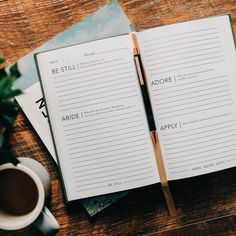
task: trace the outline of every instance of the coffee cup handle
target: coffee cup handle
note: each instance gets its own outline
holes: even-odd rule
[[[46,236],[50,236],[55,235],[58,231],[60,227],[59,224],[55,218],[52,214],[47,207],[44,207],[42,211],[36,220],[34,221],[33,226],[41,232]]]

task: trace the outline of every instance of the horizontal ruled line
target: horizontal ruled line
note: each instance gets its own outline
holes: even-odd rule
[[[174,152],[168,152],[168,155],[178,154],[180,153],[192,151],[198,149],[206,148],[209,147],[209,144],[208,145],[199,147],[200,148],[193,147],[195,148],[185,149],[180,151]],[[224,144],[229,142],[236,141],[236,139],[232,139],[223,141],[221,139],[221,142],[216,143],[212,143],[210,146],[213,147],[211,146],[217,145]]]
[[[93,82],[92,86],[93,84],[93,86],[96,85],[104,84],[104,83],[106,84],[112,82],[113,84],[114,80],[114,77],[112,76],[113,78],[110,80],[101,81],[96,83]],[[68,86],[74,85],[78,85],[78,82],[72,82],[74,83],[67,84],[56,86],[54,87],[57,88],[64,88]],[[133,78],[135,76],[131,76],[127,77],[115,78],[117,80],[122,81],[120,80],[125,80]],[[81,86],[75,88],[85,88],[89,86],[87,85],[83,85],[82,87],[80,81],[79,84]],[[90,80],[86,81],[88,80],[82,82],[89,82],[93,80]],[[64,89],[61,91],[67,91],[67,89]],[[58,92],[62,92],[59,90],[55,91],[58,93]],[[114,76],[119,75],[121,74],[117,74]],[[102,78],[104,78],[103,76]]]
[[[108,144],[110,145],[99,147],[100,149],[104,149],[114,147],[123,146],[122,150],[124,148],[126,148],[125,145],[129,145],[128,144],[136,142],[136,143],[141,142],[143,142],[140,145],[144,143],[145,140],[146,142],[146,139],[145,138],[137,139],[133,138],[131,141],[127,141],[124,143],[120,143],[112,145]],[[88,150],[79,151],[79,154],[82,156],[81,154],[89,152],[97,150],[97,148],[92,149],[90,148],[89,150],[87,149]],[[77,149],[83,148],[87,147],[91,147],[91,144],[89,145],[84,145],[81,147],[77,147]],[[107,145],[107,142],[101,142],[103,143],[98,143],[101,144],[106,143]],[[75,157],[71,158],[73,159],[77,158]]]
[[[189,31],[181,33],[173,34],[167,35],[169,36],[164,36],[152,39],[146,40],[144,40],[145,43],[148,42],[155,40],[161,39],[163,38],[167,38],[169,39],[170,37],[182,35],[193,33],[198,32],[213,30],[215,30],[218,28],[216,27],[210,27],[212,28],[207,28],[199,30]]]
[[[53,77],[53,79],[56,79],[68,77],[74,75],[86,73],[91,72],[91,69],[90,69],[86,71],[79,71],[75,73],[66,74],[58,76]],[[94,72],[94,70],[98,70],[113,66],[115,67],[116,66],[122,65],[126,64],[126,65],[131,63],[129,62],[122,62],[122,63],[107,65],[108,66],[99,67],[95,68],[95,66],[94,68],[95,64],[92,69]]]
[[[108,64],[104,66],[100,66],[101,64],[98,66],[98,63],[97,65],[91,64],[92,65],[87,65],[84,67],[89,68],[90,68],[89,70],[85,71],[80,71],[80,73],[84,73],[91,72],[91,69],[94,71],[95,70],[100,70],[106,68],[115,67],[117,66],[130,64],[130,62],[128,61],[124,61],[126,62],[122,62],[117,64],[113,64],[107,63]],[[109,64],[111,65],[108,65]]]
[[[133,135],[128,137],[124,137],[119,139],[115,139],[111,140],[111,139],[112,138],[108,136],[108,137],[105,138],[109,138],[110,138],[110,139],[109,141],[106,141],[98,143],[92,144],[95,145],[96,145],[104,143],[108,143],[116,141],[125,140],[123,139],[128,139],[132,138],[139,137],[142,135],[146,135],[144,133],[143,134]],[[74,146],[74,144],[87,143],[91,141],[95,141],[98,139],[96,138],[97,139],[92,139],[84,141],[76,142],[78,143],[73,143]],[[72,148],[68,148],[68,150],[73,150],[78,148],[76,147]],[[122,136],[120,135],[112,135],[115,136]],[[137,132],[135,131],[133,132],[128,132],[131,133]],[[68,145],[70,145],[69,143]]]
[[[162,87],[161,90],[164,90],[178,87],[182,87],[186,85],[199,83],[203,82],[207,82],[208,81],[217,79],[222,78],[228,77],[226,76],[228,75],[223,75],[221,76],[214,77],[208,78],[204,78],[203,80],[199,80],[190,82],[182,83],[183,84],[178,84],[171,86],[166,87]],[[229,81],[227,80],[222,80],[225,81]],[[220,80],[219,82],[221,82]]]
[[[206,106],[219,103],[222,102],[227,102],[232,100],[231,97],[230,99],[226,99],[214,102],[207,103],[203,104],[203,103],[199,105],[195,106],[193,106],[185,108],[175,110],[169,111],[167,111],[163,113],[159,113],[159,115],[162,115],[171,113],[181,111],[192,109],[194,108]]]
[[[177,136],[176,138],[176,136],[172,138],[164,139],[167,140],[171,140],[181,138],[187,137],[195,135],[207,133],[212,131],[216,131],[221,129],[230,128],[233,126],[236,126],[236,124],[232,124],[234,125],[230,125],[216,128],[212,129],[209,129],[204,131],[188,134],[183,135],[185,136]],[[225,123],[227,123],[226,121]],[[196,130],[198,130],[197,128]],[[232,131],[231,129],[230,131]]]
[[[152,52],[159,49],[174,47],[181,45],[184,45],[182,44],[186,45],[192,43],[200,42],[205,41],[216,39],[217,39],[221,38],[218,36],[217,37],[213,37],[209,38],[201,39],[190,41],[183,42],[174,44],[170,44],[160,47],[149,49],[147,50],[143,50],[146,52],[144,53]]]
[[[225,151],[218,152],[207,155],[201,156],[203,157],[198,157],[197,159],[206,159],[208,157],[214,156],[214,157],[219,154],[222,154],[228,152],[236,151],[236,148],[232,149]],[[175,162],[168,162],[168,165],[172,165],[182,163],[191,161],[196,160],[196,158],[190,158],[192,159],[183,160],[179,160]],[[174,159],[173,157],[172,159]]]
[[[162,71],[158,72],[154,74],[151,74],[151,76],[152,76],[164,73],[175,71],[185,69],[196,67],[200,66],[209,65],[210,64],[223,62],[225,60],[217,60],[219,61],[214,61],[207,63],[201,64],[190,66],[180,68],[172,69],[174,70]]]
[[[111,120],[110,120],[106,122],[105,119],[106,118],[103,118],[104,122],[95,124],[89,124],[86,126],[73,128],[71,129],[66,129],[64,130],[65,132],[73,130],[75,130],[83,128],[87,128],[100,125],[104,125],[105,123],[109,123],[119,121],[125,120],[133,118],[137,118],[142,116],[140,113],[139,115],[131,116],[119,119]],[[78,132],[74,133],[70,133],[64,136],[69,136],[80,133]],[[114,123],[112,126],[102,127],[103,128],[109,128],[114,127]],[[138,120],[132,121],[133,124],[133,122],[137,122],[141,121],[140,119]],[[89,130],[89,131],[98,130],[101,128],[96,128],[98,129]],[[127,122],[125,123],[121,123],[122,125],[124,124],[128,124]],[[88,130],[85,131],[88,132]]]
[[[119,93],[114,93],[104,96],[100,97],[96,96],[96,98],[92,98],[84,100],[79,100],[81,97],[74,98],[73,100],[76,99],[76,101],[74,102],[63,104],[58,106],[61,107],[66,107],[72,105],[74,105],[78,103],[87,102],[96,100],[101,99],[113,97],[120,95],[127,94],[131,94],[137,92],[137,89],[133,90],[125,91],[123,90],[129,89],[137,87],[133,85],[131,86],[127,86],[123,88],[114,89],[110,91],[106,91],[98,93],[97,94],[107,94],[108,92],[123,91]],[[95,95],[96,94],[89,95],[87,97]],[[87,96],[82,96],[85,97]]]
[[[107,75],[106,76],[105,71],[104,73],[105,75],[104,75],[100,77],[96,77],[89,80],[87,78],[91,76],[98,75],[96,72],[96,74],[92,74],[84,76],[83,75],[83,79],[85,78],[87,79],[83,81],[79,81],[80,84],[90,81],[92,81],[96,80],[96,81],[101,79],[104,80],[106,78],[115,77],[113,76],[119,75],[130,74],[132,72],[133,74],[133,71],[130,71],[130,67],[124,67],[126,68],[121,68],[118,70],[116,70],[106,71],[106,73],[110,72],[119,71],[127,69],[129,69],[128,71],[120,73],[120,72],[116,74]],[[64,80],[56,81],[55,80],[55,84],[62,83],[75,80],[77,80],[81,77],[76,77],[74,78]]]
[[[84,182],[94,180],[101,179],[114,176],[114,175],[117,176],[127,174],[127,171],[125,171],[123,172],[115,173],[115,175],[113,171],[113,174],[101,176],[97,177],[99,176],[92,178],[88,179],[84,179],[76,181],[74,182]],[[144,167],[141,168],[133,170],[129,170],[128,172],[129,174],[132,173],[139,171],[144,170]],[[145,169],[150,169],[151,167],[150,165],[149,167],[145,167]]]
[[[103,186],[99,186],[85,189],[80,189],[76,191],[79,192],[91,190],[102,188],[109,187],[106,185],[101,185]],[[78,186],[77,185],[77,187],[78,187]]]
[[[124,152],[116,154],[111,155],[113,156],[118,156],[130,153],[132,153],[135,151],[131,150],[133,151]],[[104,152],[99,152],[92,155],[97,155],[98,155],[110,152],[110,151],[106,151]],[[100,159],[100,157],[96,157],[98,158],[87,159],[82,162],[87,161],[93,160]],[[72,165],[80,163],[80,161],[83,161],[81,160],[77,161],[79,160],[72,162]],[[138,149],[134,150],[137,152],[140,151],[144,151],[143,147],[142,149]],[[91,156],[91,154],[87,154],[89,155],[83,155],[83,159],[85,157],[87,157]],[[70,158],[71,160],[79,158],[78,157],[78,156],[76,157],[72,157]],[[143,145],[141,145],[135,145],[132,147],[139,147]],[[108,156],[103,156],[103,158],[110,157],[112,156],[110,155]],[[144,146],[147,143],[143,143]],[[111,151],[113,152],[115,151],[113,150]],[[77,154],[79,153],[74,153]],[[126,156],[125,158],[127,158]],[[120,158],[119,159],[120,161]]]
[[[102,88],[102,89],[111,87],[119,85],[133,83],[134,81],[135,80],[131,81],[128,81],[124,82],[114,83],[114,79],[109,81],[104,81],[100,83],[92,83],[92,87],[93,86],[97,84],[101,85],[99,84],[106,83],[107,85],[107,82],[113,82],[113,84],[105,86],[100,87],[92,88],[86,90],[82,90],[81,92],[81,90],[76,94],[81,93],[93,91],[95,90],[95,91],[101,88]],[[74,90],[83,88],[84,87],[89,88],[87,87],[91,87],[91,85],[84,85],[86,86],[81,86],[75,87],[68,89],[61,90],[62,92]],[[123,79],[127,80],[127,77],[120,79],[119,80],[125,80]],[[62,101],[66,101],[69,99],[65,99],[63,100],[59,100],[60,102]],[[128,78],[133,78],[131,77],[130,77]],[[79,84],[77,83],[76,83],[77,85]],[[59,92],[58,90],[57,93]],[[96,92],[95,94],[97,94]]]
[[[118,139],[110,140],[97,143],[93,144],[96,145],[103,144],[104,143],[108,143],[116,141],[122,141],[128,139],[135,138],[136,137],[140,137],[141,135],[141,134],[137,134],[139,135],[128,136],[130,137],[125,137]],[[76,147],[72,148],[69,148],[69,150],[73,150],[78,148]],[[123,148],[123,149],[132,148],[130,147],[125,147],[127,148]],[[80,143],[84,143],[84,142],[80,142]],[[73,154],[75,153],[71,153],[71,155]],[[78,154],[77,151],[76,154]],[[142,134],[142,136],[143,135],[145,134]],[[86,140],[85,142],[86,143]]]
[[[234,120],[230,120],[226,121],[213,124],[205,126],[203,126],[191,129],[178,131],[179,132],[173,132],[169,134],[164,134],[161,136],[172,136],[172,135],[184,133],[192,131],[206,128],[213,127],[219,125],[225,124],[228,123],[235,122],[236,120],[232,119]],[[225,125],[224,127],[222,128],[225,128]],[[228,126],[226,126],[226,127],[230,127]]]
[[[200,154],[213,151],[216,150],[224,148],[232,147],[232,143],[231,145],[227,145],[222,147],[218,147],[213,149],[206,150],[199,152],[197,152],[185,155],[177,156],[170,158],[168,158],[168,160],[173,159],[185,157],[189,156],[188,157],[190,156],[188,155],[193,155]],[[199,157],[198,159],[200,159]]]
[[[220,55],[220,56],[209,57],[207,58],[203,58],[196,60],[189,61],[185,62],[178,63],[176,64],[168,65],[160,67],[159,66],[155,68],[151,69],[149,69],[149,71],[153,71],[158,70],[165,68],[168,68],[181,65],[189,64],[197,62],[199,62],[199,60],[202,61],[209,60],[213,59],[220,58],[224,57],[224,55]]]
[[[208,110],[215,109],[227,106],[233,105],[235,103],[227,103],[229,104],[225,104],[218,106],[212,107],[204,109],[197,110],[190,112],[178,114],[173,115],[159,118],[160,120],[163,119],[174,117],[175,117],[183,115],[192,114],[194,113]]]
[[[215,34],[219,34],[219,32],[217,31],[215,32],[209,33],[198,35],[194,35],[182,38],[172,39],[173,40],[168,39],[168,43],[171,42],[173,42],[181,40],[181,41],[185,39],[188,39],[198,37],[207,36]],[[166,43],[166,40],[161,42],[160,41],[147,45],[148,44],[144,45],[144,48],[146,48],[156,45],[158,42],[158,44],[165,43]]]
[[[158,93],[159,96],[171,93],[171,94],[175,92],[184,91],[185,91],[189,89],[199,88],[204,87],[210,85],[218,84],[227,82],[230,80],[223,80],[219,81],[208,83],[203,84],[195,86],[192,86],[180,89],[174,90],[169,91],[164,93]],[[182,86],[184,86],[183,84]],[[171,88],[173,88],[172,86]]]
[[[203,94],[201,94],[201,97],[206,96],[207,96],[218,93],[227,92],[231,90],[229,89],[225,89],[227,90],[220,90],[216,92],[209,93]],[[163,105],[163,104],[176,102],[183,101],[183,100],[186,101],[186,98],[181,98],[183,99],[171,100],[164,103],[159,103],[156,105]],[[188,97],[189,100],[195,98],[199,98],[199,95],[196,96]],[[156,100],[155,98],[156,101],[161,100],[157,98]],[[172,96],[170,97],[166,97],[169,98],[173,98]],[[228,95],[231,95],[231,93],[228,93]]]
[[[86,78],[90,77],[91,76],[96,76],[104,74],[111,72],[118,71],[122,71],[128,69],[130,69],[130,65],[129,67],[126,67],[114,69],[114,68],[111,70],[104,71],[90,74],[86,75],[83,75],[83,79]],[[68,78],[64,80],[56,81],[54,82],[56,83],[68,81],[70,81],[80,78],[78,77],[69,79]],[[67,77],[65,75],[64,74],[63,78]],[[81,72],[76,73],[79,74],[81,74]],[[56,77],[52,78],[55,79],[55,78]]]
[[[93,136],[94,138],[94,136],[103,134],[112,133],[117,131],[121,131],[125,129],[123,128],[118,127],[120,128],[112,130],[101,132],[102,133],[89,134],[91,135],[86,134],[85,136],[78,136],[73,138],[67,139],[65,140],[68,141],[69,141],[82,138]],[[125,127],[126,130],[134,128],[140,127],[140,125],[135,125],[131,126]],[[104,127],[100,128],[100,129],[104,130]],[[84,131],[84,133],[89,133],[86,131]],[[114,126],[115,125],[111,126],[114,127]],[[95,128],[94,130],[96,130]],[[79,134],[81,134],[80,132]]]
[[[117,126],[121,126],[129,124],[133,124],[135,122],[135,123],[140,122],[142,122],[142,120],[137,120],[139,121],[134,120],[136,121],[125,122],[126,123],[121,123]],[[113,128],[114,127],[114,123],[113,125],[100,128],[98,128],[95,130],[99,130],[107,128]],[[80,133],[78,131],[77,133],[73,133],[73,135],[76,134]],[[90,131],[94,131],[95,129],[94,130],[88,130]],[[141,123],[140,125],[142,125]]]
[[[117,51],[125,50],[129,48],[127,47],[123,47],[125,48],[121,48],[109,50],[98,52],[95,54],[103,54],[112,52]]]
[[[178,107],[191,104],[197,103],[205,101],[208,101],[214,99],[225,97],[232,95],[230,94],[226,94],[224,95],[213,97],[208,98],[194,101],[180,104],[178,104]],[[164,107],[159,107],[159,104],[157,104],[158,109],[159,111],[163,109],[167,109],[172,108],[177,106],[175,105]]]
[[[114,167],[114,164],[105,166],[103,166],[102,165],[101,170],[99,166],[98,169],[100,169],[100,171],[98,172],[94,172],[90,173],[88,172],[92,170],[91,169],[87,170],[87,174],[80,175],[76,175],[74,177],[76,178],[85,177],[92,174],[93,175],[104,173],[107,173],[115,171],[120,170],[127,169],[135,167],[142,165],[150,164],[149,160],[148,162],[142,162],[138,164],[134,165],[131,165],[123,167],[117,168],[106,170],[104,170],[105,168],[110,167]],[[127,164],[127,162],[122,162],[124,163],[119,163],[119,166],[125,164]],[[74,171],[75,174],[78,173],[80,173],[80,171]]]
[[[134,177],[148,174],[152,173],[152,171],[147,171],[149,172],[144,172],[134,175],[130,175],[123,177],[113,179],[109,180],[96,182],[82,185],[76,186],[77,187],[89,186],[92,185],[102,183],[110,182],[118,180],[130,178]]]
[[[173,147],[169,148],[165,148],[165,150],[173,150],[185,147],[196,145],[208,142],[215,141],[220,139],[221,140],[225,138],[234,137],[236,137],[236,133],[234,133],[234,134],[221,137],[218,137],[213,139],[209,139],[204,141],[191,143],[189,144],[187,144],[185,143],[189,140],[185,141],[183,141],[181,142],[186,144],[182,146]],[[199,138],[196,138],[196,140],[199,140]],[[173,144],[168,144],[171,145]]]
[[[134,111],[128,112],[117,114],[112,115],[110,116],[106,116],[106,120],[108,118],[118,117],[116,116],[122,116],[124,115],[136,113],[142,111],[140,110],[136,110]],[[100,117],[102,118],[98,118],[91,120],[84,121],[79,123],[80,124],[88,123],[100,120],[104,120],[104,117]],[[68,127],[76,125],[78,125],[77,121],[76,123],[66,124],[62,126],[64,127]],[[71,130],[75,130],[73,129],[75,128],[71,129]],[[127,118],[129,118],[128,116]]]
[[[60,110],[60,112],[62,112],[66,111],[80,108],[90,106],[101,104],[107,103],[108,102],[120,100],[133,97],[137,97],[139,95],[130,95],[132,96],[120,97],[115,99],[111,99],[106,101],[100,102],[89,104],[84,105],[76,107],[69,108]]]
[[[123,183],[128,183],[135,182],[147,179],[152,178],[155,176],[153,175],[149,176],[148,176],[144,178],[135,179],[135,180],[124,181]]]
[[[184,52],[181,52],[181,55],[193,53],[198,52],[209,50],[214,49],[222,48],[221,44],[220,46],[218,46],[206,48],[196,50]],[[159,57],[160,56],[156,57],[153,57],[150,59],[145,60],[147,61],[147,63],[154,61],[156,61],[158,59],[168,58],[170,57],[179,56],[179,54],[170,54],[165,56]]]
[[[175,95],[175,97],[181,97],[185,95],[199,93],[207,91],[216,89],[224,87],[229,87],[229,84],[224,84],[226,85],[212,87],[210,88],[200,90],[188,92],[189,93],[184,93]],[[173,98],[173,96],[169,96],[167,97],[160,98],[157,100],[161,100],[169,98]],[[158,96],[160,94],[155,94],[154,92],[154,96]],[[224,91],[230,91],[230,89],[226,89],[228,90],[223,90]],[[223,91],[221,90],[218,92],[222,92]],[[214,92],[217,93],[218,91]]]
[[[158,54],[165,54],[169,52],[175,52],[179,50],[183,50],[187,49],[191,48],[190,49],[203,46],[212,45],[221,43],[221,41],[214,41],[216,42],[206,43],[196,45],[192,45],[185,47],[180,48],[176,48],[168,50],[164,50],[150,54],[147,54],[146,57],[150,57]],[[219,47],[221,46],[220,44]]]
[[[136,160],[133,160],[119,163],[119,165],[134,163],[136,161],[141,161],[149,159],[147,157],[143,157]],[[102,167],[103,168],[103,166],[101,167],[89,168],[89,172],[91,170],[99,170],[100,168],[100,171]],[[78,171],[80,170],[76,171],[80,173],[86,172],[87,174],[88,169],[84,169],[86,170],[84,170]],[[102,164],[109,162],[107,161],[104,161],[102,162],[99,163]],[[123,160],[128,158],[119,158],[119,160]],[[116,160],[112,160],[111,162],[118,161]],[[113,165],[115,164],[111,165],[111,166],[115,166]],[[91,165],[87,165],[85,166],[89,166]],[[123,167],[122,169],[124,169]],[[99,171],[98,173],[100,173]],[[93,174],[92,172],[91,174]]]
[[[194,55],[186,57],[177,58],[166,61],[157,62],[153,64],[149,64],[150,67],[155,66],[162,64],[180,60],[184,60],[186,59],[193,58],[201,56],[209,55],[222,52],[222,50],[218,51],[216,51],[207,53]],[[161,69],[161,67],[156,67],[158,68],[150,69],[150,71],[157,69]],[[211,57],[207,59],[217,58],[218,57]],[[205,59],[204,60],[206,59],[204,58],[200,58],[202,59],[198,59],[197,61]],[[192,61],[188,62],[190,63],[191,62],[195,62],[196,60]],[[182,63],[180,64],[185,64],[186,63]],[[179,65],[179,64],[175,64],[178,65]],[[170,66],[172,66],[171,64]],[[181,54],[182,56],[182,53]]]
[[[177,142],[172,143],[175,144],[180,143],[185,142],[183,143],[187,142],[197,140],[204,138],[206,138],[222,134],[228,133],[236,130],[227,130],[229,131],[225,131],[216,133],[210,135],[202,136],[197,138],[189,139]],[[167,140],[169,141],[170,139],[174,140],[172,139],[176,139],[176,136],[175,138],[171,138]],[[179,137],[177,138],[182,138],[186,136],[181,136],[183,137]]]
[[[227,160],[225,161],[228,162],[233,162],[231,161],[235,162],[236,160],[235,156],[233,159]]]
[[[146,156],[138,159],[132,160],[127,161],[128,158],[143,156],[146,154],[148,154],[148,152],[144,153],[138,154],[132,156],[128,156],[117,159],[109,160],[109,163],[112,162],[124,160],[127,160],[124,162],[119,163],[119,165],[125,164],[134,163],[134,161],[138,161],[147,160],[148,158]],[[90,168],[88,169],[93,171],[99,169],[101,170],[101,167],[96,167],[92,168]],[[77,172],[81,173],[89,171],[86,169],[82,170],[77,171]],[[108,160],[104,161],[98,163],[100,164],[105,164],[103,163],[107,164]],[[79,166],[76,166],[72,167],[72,169],[77,169],[81,167]],[[90,164],[89,164],[82,166],[85,167],[90,166]],[[97,158],[94,160],[98,160],[102,158]],[[110,165],[108,166],[114,166],[114,164]],[[106,167],[105,165],[104,169]],[[103,160],[105,159],[104,157]]]
[[[143,130],[133,130],[135,131],[131,131],[119,134],[114,135],[114,134],[103,137],[101,138],[104,139],[108,138],[110,139],[114,137],[117,137],[132,133],[136,133],[142,131],[143,133]],[[89,140],[87,138],[85,141],[81,141],[72,143],[68,143],[68,147],[69,146],[82,143],[86,143],[91,141],[95,141],[98,139],[96,138],[92,139]]]
[[[109,92],[119,91],[123,89],[128,89],[136,87],[135,85],[131,85],[133,86],[128,86],[117,89],[109,90],[111,91],[106,91],[90,95],[80,97],[76,97],[72,99],[69,100],[73,100],[76,99],[76,101],[75,102],[63,104],[59,105],[59,107],[63,107],[76,104],[78,103],[78,101],[79,100],[79,102],[79,103],[85,102],[92,101],[105,98],[110,97],[116,96],[118,95],[127,94],[127,93],[129,94],[135,92],[137,92],[137,90],[125,91],[120,92],[122,93],[116,93],[116,94],[114,93],[110,95],[100,97],[96,97],[96,99],[94,98],[84,100],[80,100],[78,99],[82,98],[83,97],[87,97],[92,96],[98,94],[107,94]]]
[[[189,169],[183,169],[185,170],[175,171],[171,171],[168,173],[173,174],[186,172],[191,170]]]
[[[233,153],[235,154],[219,157],[220,158],[206,159],[208,160],[193,163],[179,166],[171,167],[168,168],[171,169],[178,169],[182,167],[186,167],[198,164],[200,164],[212,161],[219,160],[225,160],[223,159],[229,157],[234,156],[236,157],[236,153]],[[236,160],[236,158],[234,159]]]

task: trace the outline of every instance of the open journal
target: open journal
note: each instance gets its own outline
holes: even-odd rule
[[[68,201],[140,187],[160,182],[156,159],[149,131],[148,119],[145,109],[134,59],[133,49],[134,45],[130,35],[123,35],[39,53],[35,57],[47,107],[58,160],[65,188],[66,197]],[[147,80],[150,98],[162,152],[164,164],[168,180],[173,180],[196,176],[236,166],[236,58],[234,42],[229,16],[219,16],[160,27],[155,28],[136,33]]]

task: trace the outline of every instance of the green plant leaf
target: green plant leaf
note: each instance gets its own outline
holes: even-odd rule
[[[7,147],[2,147],[0,150],[0,155],[2,158],[0,160],[0,164],[11,162],[12,164],[17,165],[19,162],[19,160],[7,150]]]
[[[4,114],[5,112],[8,113],[15,112],[15,111],[20,109],[20,107],[16,102],[9,100],[4,100],[6,101],[2,101],[0,104],[1,114]]]
[[[0,112],[1,110],[0,119],[0,124],[8,128],[13,124],[16,118],[18,113],[20,110],[20,106],[16,103],[13,101],[4,101],[0,102]]]
[[[23,92],[22,91],[18,89],[14,90],[12,90],[7,93],[0,95],[1,98],[4,99],[9,99],[19,95]]]
[[[16,78],[16,79],[20,77],[21,75],[18,69],[18,67],[16,63],[14,65],[10,67],[10,75]]]
[[[6,76],[1,80],[0,81],[0,92],[1,90],[0,96],[5,93],[9,90],[10,90],[13,85],[13,84],[15,80],[15,78],[10,76]]]
[[[0,79],[1,79],[6,76],[7,76],[7,74],[4,68],[0,69]]]
[[[16,118],[16,117],[6,115],[2,115],[1,119],[3,119],[1,121],[6,128],[10,128],[14,122]]]
[[[1,57],[0,58],[0,64],[3,64],[5,61],[5,59]]]
[[[4,139],[3,134],[0,130],[0,150],[2,148]]]
[[[20,94],[21,94],[21,90],[17,89],[13,89],[13,85],[16,79],[21,76],[16,64],[10,67],[9,72],[5,70],[4,66],[2,65],[5,61],[6,60],[0,57],[0,129],[5,128],[9,128],[13,125],[20,110],[20,108],[18,104],[14,101],[14,97]],[[17,159],[9,152],[8,151],[8,147],[6,147],[6,143],[4,141],[4,137],[2,132],[0,130],[0,162],[12,162],[13,164],[17,164]]]

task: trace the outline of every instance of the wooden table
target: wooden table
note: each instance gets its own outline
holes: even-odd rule
[[[51,159],[48,152],[25,116],[20,114],[13,128],[7,131],[6,135],[9,141],[9,147],[12,153],[18,156],[27,156],[37,159],[46,167],[50,174],[52,185],[52,200],[50,208],[61,225],[58,235],[136,235],[153,234],[158,236],[181,235],[236,235],[236,168],[212,174],[180,181],[171,182],[171,186],[178,211],[178,216],[172,219],[168,214],[163,196],[159,184],[135,190],[112,206],[91,219],[80,204],[72,209],[65,208],[57,167]],[[107,0],[98,0],[94,1],[84,0],[60,0],[56,1],[52,0],[0,0],[0,48],[6,56],[8,64],[14,62],[61,31],[80,20],[108,2]],[[138,30],[209,16],[231,13],[234,30],[236,33],[236,0],[151,0],[147,1],[131,0],[119,0],[121,5],[131,21]],[[0,231],[0,235],[42,235],[29,226],[28,228],[15,232]]]

